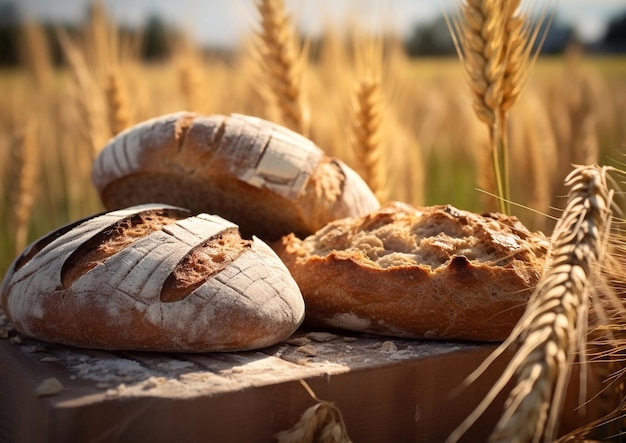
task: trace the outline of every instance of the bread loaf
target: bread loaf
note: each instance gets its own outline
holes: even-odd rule
[[[3,281],[1,296],[3,309],[18,331],[29,336],[48,341],[83,347],[122,350],[180,351],[191,352],[247,350],[272,345],[290,336],[304,319],[304,303],[299,289],[283,264],[269,246],[259,239],[242,239],[236,225],[218,216],[200,214],[193,216],[186,210],[163,205],[150,205],[110,212],[79,221],[55,231],[32,244],[12,264]]]
[[[371,190],[355,172],[338,159],[328,157],[311,141],[288,129],[258,118],[236,114],[205,116],[187,112],[180,112],[146,121],[119,134],[108,143],[94,163],[92,179],[105,207],[111,210],[139,204],[159,202],[187,208],[195,212],[205,212],[219,215],[238,224],[244,236],[256,235],[264,239],[275,239],[292,232],[301,235],[309,235],[336,218],[363,215],[378,208],[379,204]]]
[[[524,311],[526,303],[542,272],[548,243],[542,234],[529,232],[516,218],[497,214],[478,215],[449,206],[419,207],[393,202],[366,216],[335,221],[305,239],[300,239],[293,235],[286,236],[274,246],[299,285],[307,306],[305,324],[340,328],[409,338],[458,339],[485,341],[504,340]]]

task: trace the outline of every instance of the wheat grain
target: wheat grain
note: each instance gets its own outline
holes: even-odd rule
[[[461,4],[462,18],[456,17],[453,22],[453,30],[457,37],[460,47],[459,54],[463,61],[473,99],[474,109],[478,118],[491,128],[496,125],[496,119],[503,100],[502,84],[504,75],[504,68],[501,62],[503,51],[503,29],[502,11],[499,2],[494,0],[469,0]]]
[[[557,430],[562,404],[572,364],[577,352],[581,352],[583,364],[590,292],[596,275],[596,266],[602,259],[606,232],[610,224],[612,194],[606,182],[606,169],[592,166],[581,166],[575,168],[564,181],[570,189],[567,205],[555,228],[552,238],[549,267],[539,283],[524,314],[508,338],[486,361],[469,380],[473,378],[518,339],[522,343],[500,378],[477,408],[450,437],[449,441],[456,441],[482,413],[509,380],[517,375],[517,381],[505,404],[505,410],[490,438],[491,442],[537,442],[543,437],[546,442],[552,441]]]

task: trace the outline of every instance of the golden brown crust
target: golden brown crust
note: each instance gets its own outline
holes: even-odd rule
[[[303,240],[293,235],[286,236],[275,248],[300,287],[307,306],[306,323],[404,337],[491,341],[504,339],[522,314],[534,286],[541,275],[547,243],[542,235],[529,233],[517,219],[496,214],[479,215],[447,206],[416,208],[400,203],[391,203],[364,217],[339,220]]]

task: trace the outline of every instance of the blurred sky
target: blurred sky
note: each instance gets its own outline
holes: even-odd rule
[[[119,24],[142,25],[150,14],[157,14],[169,23],[185,27],[202,42],[226,47],[236,45],[241,38],[253,28],[255,19],[254,0],[101,0],[107,10]],[[369,27],[393,26],[402,36],[406,36],[416,23],[429,21],[441,15],[442,10],[456,4],[456,0],[286,0],[287,7],[301,29],[306,32],[317,33],[328,23],[339,25],[355,18]],[[547,3],[557,8],[557,17],[562,21],[572,24],[584,40],[591,41],[603,35],[606,24],[611,18],[626,11],[626,0],[563,0],[559,2],[547,0],[523,0],[522,4],[536,9]],[[80,22],[85,16],[90,0],[16,0],[19,7],[32,18],[60,21]]]

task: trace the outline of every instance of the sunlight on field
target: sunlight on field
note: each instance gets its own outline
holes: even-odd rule
[[[390,177],[389,198],[424,204],[448,203],[472,210],[493,209],[489,199],[475,189],[480,169],[476,154],[485,144],[486,130],[475,121],[461,66],[457,58],[430,58],[398,61],[383,74],[387,105],[384,123],[390,123],[383,142],[389,159]],[[37,86],[27,70],[0,70],[0,89],[6,105],[0,113],[0,156],[3,169],[0,246],[3,251],[0,270],[5,269],[13,255],[11,200],[16,183],[12,178],[12,151],[18,148],[20,137],[27,126],[36,131],[39,186],[33,189],[35,201],[29,234],[31,240],[66,222],[102,209],[89,181],[91,150],[84,106],[99,99],[98,95],[82,98],[68,69],[54,71],[47,85]],[[545,212],[555,202],[553,198],[537,207],[528,178],[542,173],[541,181],[556,189],[573,159],[577,139],[571,133],[582,129],[575,124],[586,113],[595,119],[590,133],[583,135],[599,142],[600,160],[605,163],[620,160],[624,145],[626,122],[626,58],[582,58],[572,61],[560,56],[539,60],[519,107],[515,108],[511,131],[520,137],[514,140],[514,152],[519,152],[521,169],[514,171],[513,200]],[[196,77],[196,109],[189,108],[181,82],[182,65],[178,59],[155,65],[130,64],[120,72],[129,85],[128,96],[133,122],[184,109],[208,113],[238,112],[267,117],[266,109],[254,86],[245,56],[230,61],[204,61],[196,58],[189,67]],[[350,69],[333,79],[333,65],[310,65],[308,79],[311,138],[327,151],[342,158],[358,170],[359,166],[349,150],[350,104]],[[518,207],[514,213],[531,225],[546,229],[545,221]],[[528,165],[528,153],[536,149],[540,157],[534,166]],[[589,94],[581,110],[580,93]],[[542,132],[541,138],[517,133]],[[548,143],[547,147],[533,147],[532,143]]]
[[[473,212],[500,212],[516,216],[530,231],[528,241],[549,251],[546,264],[532,264],[551,280],[539,282],[528,306],[545,317],[522,316],[528,324],[514,328],[512,343],[533,348],[515,361],[526,375],[540,368],[538,383],[542,397],[530,406],[543,415],[550,408],[560,415],[561,390],[566,387],[574,355],[587,349],[603,352],[609,346],[585,341],[589,318],[615,330],[595,332],[622,355],[625,341],[616,342],[624,325],[623,298],[624,232],[618,222],[611,226],[611,215],[624,216],[610,205],[614,190],[618,208],[622,194],[596,165],[616,165],[626,170],[626,57],[588,56],[573,43],[563,55],[537,58],[532,56],[541,21],[518,10],[519,2],[458,2],[465,17],[446,30],[456,34],[463,57],[409,58],[402,43],[390,36],[375,36],[354,29],[344,35],[328,29],[317,42],[303,41],[291,30],[280,1],[257,3],[261,29],[234,52],[207,52],[183,34],[169,36],[167,57],[149,63],[138,54],[137,35],[124,33],[109,21],[101,5],[95,2],[84,28],[46,34],[40,24],[24,24],[21,67],[0,72],[0,276],[30,242],[68,223],[105,210],[90,179],[94,160],[115,135],[145,120],[183,110],[206,115],[240,113],[270,120],[309,138],[328,154],[342,160],[362,177],[373,207],[384,201],[401,201],[417,206],[447,204]],[[304,176],[316,191],[310,201],[323,194],[335,210],[350,176],[330,161],[322,164],[337,171],[336,176],[302,174],[302,167],[283,167],[284,147],[268,172],[282,186],[294,177]],[[474,241],[492,250],[505,242],[515,242],[516,252],[507,253],[507,260],[525,249],[513,240],[485,239],[482,234],[471,234]],[[607,293],[614,296],[607,314],[594,312]],[[449,264],[463,257],[461,269],[471,267],[467,248],[448,260]],[[503,260],[490,254],[479,266],[499,268]],[[175,130],[179,149],[188,136],[183,123]],[[230,202],[256,191],[247,182]],[[623,383],[612,394],[623,413]],[[54,63],[49,50],[52,40],[63,63]],[[461,292],[474,285],[462,274]],[[515,222],[505,228],[517,233],[526,231]],[[230,143],[234,138],[221,136],[224,125],[219,125],[220,143]],[[437,240],[442,228],[429,220]],[[492,289],[489,296],[496,300],[504,289]],[[537,387],[518,389],[513,390],[523,396]],[[528,428],[528,415],[520,414],[522,427]],[[127,163],[139,162],[125,151]],[[507,289],[508,294],[522,294],[518,289]],[[516,264],[505,271],[517,274]],[[529,403],[514,400],[506,406]],[[405,272],[404,264],[393,268]],[[549,435],[554,429],[540,428]]]

